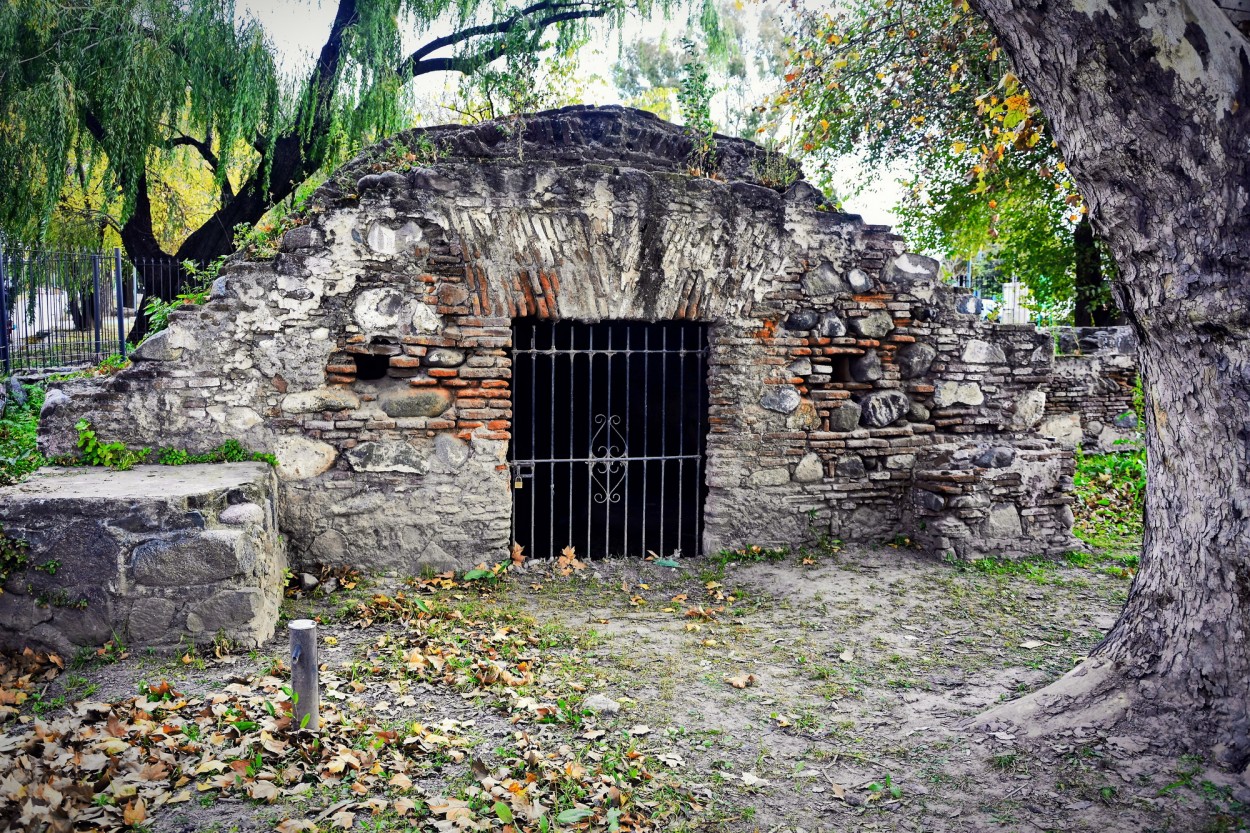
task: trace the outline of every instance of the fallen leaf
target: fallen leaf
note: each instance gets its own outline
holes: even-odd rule
[[[276,829],[281,833],[314,833],[317,829],[316,824],[308,820],[287,819],[277,824]]]
[[[127,804],[123,810],[123,821],[128,826],[137,826],[147,818],[146,811],[146,806],[142,798]]]
[[[733,687],[739,689],[744,689],[758,682],[759,678],[752,673],[748,673],[734,677],[726,677],[726,681]]]

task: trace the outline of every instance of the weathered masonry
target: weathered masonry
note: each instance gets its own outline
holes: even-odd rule
[[[1097,328],[1060,327],[1055,330],[1056,355],[1054,371],[1048,388],[1044,418],[1038,429],[1043,435],[1052,437],[1069,447],[1080,445],[1087,451],[1119,451],[1139,445],[1139,429],[1134,400],[1140,385],[1136,359],[1137,340],[1128,326]]]
[[[718,137],[716,178],[688,175],[689,141],[680,129],[641,112],[617,108],[570,108],[531,116],[521,125],[450,126],[400,134],[347,165],[315,194],[304,224],[287,232],[272,262],[229,261],[205,306],[177,312],[169,329],[140,347],[133,367],[111,378],[70,383],[48,396],[40,440],[49,454],[73,451],[76,420],[89,418],[100,437],[136,445],[208,449],[232,437],[279,457],[279,521],[295,563],[342,562],[410,569],[420,563],[465,565],[504,557],[514,537],[539,556],[571,543],[580,555],[637,554],[799,543],[823,534],[867,542],[906,534],[932,549],[961,555],[1054,553],[1070,549],[1072,454],[1038,432],[1053,364],[1050,338],[1029,327],[993,326],[965,312],[966,300],[936,280],[933,262],[904,252],[898,236],[831,209],[817,190],[801,181],[773,188],[794,167],[745,141]]]

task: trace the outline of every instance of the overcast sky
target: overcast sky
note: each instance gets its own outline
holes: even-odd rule
[[[252,15],[260,21],[278,48],[283,70],[292,73],[305,71],[324,41],[333,20],[336,3],[328,0],[238,0],[238,12]],[[851,160],[838,169],[847,182],[847,187],[838,189],[847,210],[862,214],[869,223],[893,223],[892,207],[896,204],[900,191],[896,177],[872,177],[862,193],[853,196],[852,183],[865,179]],[[581,61],[588,74],[600,77],[588,87],[587,104],[620,104],[619,97],[608,79],[610,66],[616,59],[620,34],[605,34],[583,50]],[[628,44],[640,36],[657,37],[660,32],[673,29],[674,22],[658,17],[652,21],[631,21],[623,34],[623,42]],[[416,92],[424,97],[439,98],[445,91],[449,78],[440,74],[416,79]],[[406,47],[413,48],[430,38],[446,32],[436,29],[419,37],[410,36]]]

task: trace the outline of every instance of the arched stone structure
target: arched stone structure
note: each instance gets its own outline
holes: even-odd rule
[[[73,451],[75,420],[89,418],[102,438],[138,445],[210,449],[229,437],[278,454],[282,487],[280,517],[294,560],[410,568],[419,563],[464,565],[504,557],[510,541],[510,330],[513,319],[700,321],[710,326],[705,548],[800,543],[824,532],[847,540],[878,540],[906,533],[935,551],[1045,553],[1071,549],[1070,454],[1035,433],[1052,364],[1049,340],[1029,327],[994,327],[967,313],[969,300],[937,282],[934,262],[908,253],[889,230],[837,212],[801,179],[782,189],[768,180],[794,168],[746,141],[717,137],[718,177],[692,177],[685,168],[691,145],[681,129],[641,112],[617,108],[569,108],[530,116],[519,130],[497,123],[406,132],[362,154],[315,193],[301,225],[286,232],[272,261],[230,260],[204,306],[175,313],[170,328],[138,349],[134,366],[111,378],[72,383],[48,397],[40,438],[49,454]]]

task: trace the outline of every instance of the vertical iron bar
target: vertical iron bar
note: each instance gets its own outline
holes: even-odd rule
[[[586,542],[585,557],[590,558],[593,534],[594,450],[594,414],[597,405],[593,377],[595,361],[594,344],[594,328],[586,324],[585,329],[588,344],[587,409],[587,427],[588,446],[586,450],[588,465],[586,524]],[[574,333],[580,326],[574,324]]]
[[[604,427],[604,450],[606,459],[604,473],[604,549],[602,554],[605,558],[610,552],[611,511],[612,441],[612,396],[614,384],[612,369],[612,331],[611,324],[602,324],[601,329],[606,341],[605,357],[607,394]]]
[[[557,324],[549,323],[551,334],[550,352],[547,364],[550,377],[550,389],[551,393],[548,404],[550,416],[548,423],[548,437],[546,441],[547,457],[553,460],[556,456],[555,442],[556,410],[555,380],[559,358],[556,348],[556,334]],[[554,507],[556,496],[555,484],[556,476],[555,464],[551,463],[549,468],[548,485],[548,535],[552,549],[555,549]]]
[[[8,253],[0,247],[0,358],[3,364],[3,368],[6,375],[11,372],[11,354],[8,303],[8,278],[6,268],[6,260]]]
[[[702,535],[705,529],[705,516],[706,458],[706,450],[709,427],[710,392],[709,363],[710,351],[708,326],[700,326],[699,343],[698,377],[700,386],[697,446],[699,453],[698,477],[696,498],[698,502],[696,550],[695,555],[702,555]]]
[[[679,326],[680,399],[679,406],[679,417],[680,433],[678,437],[678,459],[677,532],[677,545],[679,550],[683,544],[683,527],[687,488],[684,479],[684,458],[687,453],[685,437],[687,432],[685,408],[687,395],[686,380],[686,336],[689,326],[683,322]]]
[[[117,331],[119,354],[124,360],[126,356],[126,343],[124,321],[124,280],[121,248],[114,248],[114,265]]]
[[[100,293],[100,255],[91,254],[93,285],[93,306],[95,341],[95,362],[101,361],[102,341]]]
[[[631,457],[629,448],[630,436],[630,419],[633,403],[638,393],[632,390],[630,371],[632,362],[632,335],[634,327],[633,322],[628,322],[624,325],[625,333],[625,379],[623,392],[625,399],[622,434],[625,443],[624,454],[625,458]],[[622,526],[623,537],[621,554],[626,557],[631,554],[629,543],[630,538],[629,531],[632,518],[630,512],[630,463],[627,458],[624,464],[624,510]]]
[[[645,558],[648,548],[647,506],[650,489],[648,475],[648,459],[651,455],[649,440],[650,401],[651,393],[649,377],[651,356],[650,343],[652,324],[648,323],[643,325],[643,342],[644,374],[642,395],[643,399],[643,442],[642,451],[643,455],[642,474],[643,487],[640,555]]]
[[[568,453],[565,458],[571,461],[574,457],[575,445],[574,438],[576,419],[576,406],[579,390],[577,381],[575,339],[575,325],[570,324],[567,351],[569,390],[569,407],[567,415]],[[574,546],[573,512],[574,508],[574,464],[570,462],[565,464],[568,484],[568,508],[566,518],[568,540],[565,544]]]
[[[529,327],[530,331],[530,348],[531,370],[529,380],[529,390],[530,438],[529,455],[530,459],[537,459],[535,443],[537,399],[537,359],[536,342],[537,326],[531,323]],[[536,501],[532,490],[529,499],[530,520],[529,533],[531,551],[535,548],[538,539],[535,521],[535,507]],[[538,468],[537,464],[531,464],[531,489],[536,488]]]
[[[660,464],[659,543],[658,555],[662,558],[669,557],[664,547],[668,513],[665,501],[665,486],[668,473],[667,444],[669,429],[667,418],[667,401],[669,390],[667,383],[668,341],[668,324],[660,324],[662,336],[661,356],[661,460]]]

